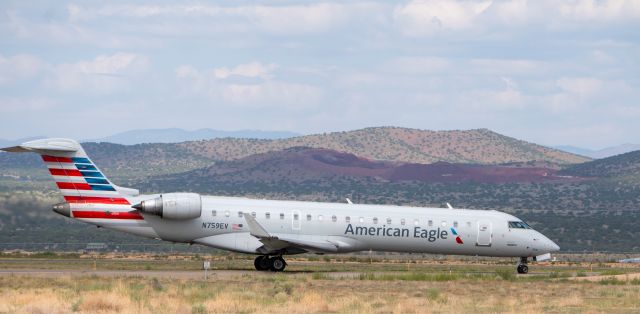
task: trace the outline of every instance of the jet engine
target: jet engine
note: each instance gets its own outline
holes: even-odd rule
[[[165,219],[182,220],[197,218],[201,216],[202,204],[200,195],[195,193],[168,193],[154,199],[146,200],[133,206],[132,207],[142,212],[159,216]]]

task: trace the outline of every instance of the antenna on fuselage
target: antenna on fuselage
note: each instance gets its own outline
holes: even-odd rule
[[[450,209],[454,209],[451,204],[447,202],[446,204],[449,210]]]
[[[351,200],[348,198],[346,198],[347,203],[349,204],[353,204]]]

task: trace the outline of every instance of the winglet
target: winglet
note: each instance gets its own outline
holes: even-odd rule
[[[244,217],[246,221],[251,235],[258,238],[270,238],[272,237],[255,219],[252,215],[248,213],[244,213]]]
[[[347,203],[351,205],[353,204],[351,200],[348,198],[346,198]]]
[[[451,204],[447,202],[446,204],[449,210],[450,209],[454,209],[451,205]]]

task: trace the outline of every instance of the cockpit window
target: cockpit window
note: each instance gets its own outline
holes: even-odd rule
[[[509,224],[509,228],[526,229],[531,229],[531,227],[527,224],[525,222],[519,221],[509,221],[508,224]]]

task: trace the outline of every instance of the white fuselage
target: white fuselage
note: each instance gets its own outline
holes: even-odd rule
[[[308,241],[329,241],[337,246],[337,253],[372,250],[378,251],[493,256],[528,257],[542,255],[559,249],[557,245],[540,233],[532,229],[510,228],[509,221],[522,221],[508,214],[496,211],[410,207],[400,206],[263,200],[234,197],[202,196],[202,212],[199,218],[184,220],[170,220],[150,214],[142,214],[144,220],[90,219],[78,218],[83,221],[104,227],[174,242],[195,243],[226,250],[256,254],[265,254],[260,249],[264,244],[250,234],[243,214],[248,213],[274,236],[285,235],[290,238]],[[112,212],[132,210],[128,205],[92,205],[72,204],[72,210],[102,207]],[[129,198],[132,204],[158,196],[156,194]],[[302,252],[293,250],[280,253],[293,254]]]

